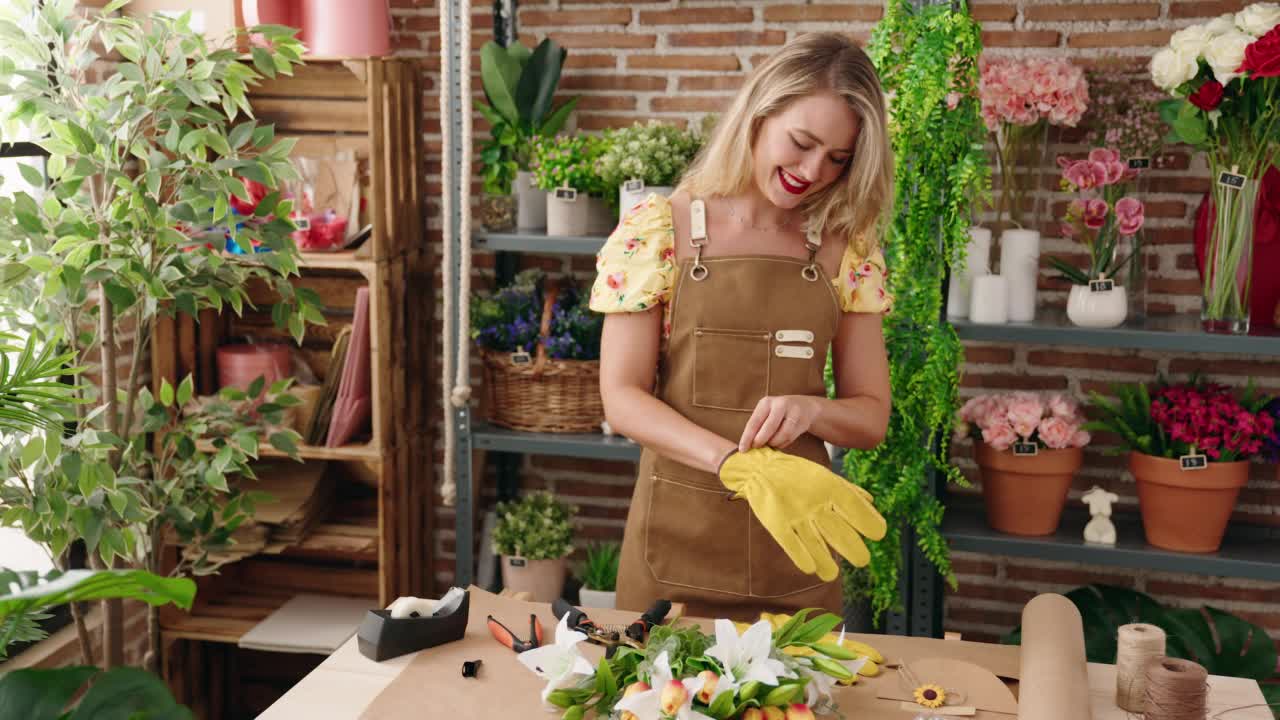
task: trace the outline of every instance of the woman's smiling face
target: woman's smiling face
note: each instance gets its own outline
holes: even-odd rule
[[[822,190],[838,179],[849,164],[858,128],[857,116],[842,98],[829,91],[821,91],[795,100],[780,112],[763,121],[753,151],[754,177],[758,190],[777,207],[787,209],[796,207],[808,197]]]

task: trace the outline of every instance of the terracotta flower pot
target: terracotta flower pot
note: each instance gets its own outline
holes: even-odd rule
[[[1147,541],[1153,546],[1181,552],[1214,552],[1218,549],[1235,506],[1240,490],[1248,483],[1249,461],[1211,462],[1202,470],[1182,470],[1178,459],[1157,457],[1132,451],[1129,456],[1129,468],[1136,479],[1143,526]]]
[[[567,558],[534,560],[513,556],[503,555],[502,560],[502,573],[504,586],[513,591],[527,591],[531,593],[533,601],[550,603],[561,596],[567,572]]]
[[[999,451],[978,440],[975,444],[975,461],[980,467],[983,485],[983,494],[988,524],[995,530],[1013,535],[1034,536],[1048,535],[1056,532],[1074,475],[1083,463],[1083,448],[1041,449],[1035,456],[1016,456],[1011,450]]]

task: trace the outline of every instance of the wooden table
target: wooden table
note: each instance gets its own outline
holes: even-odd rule
[[[294,720],[298,718],[355,719],[415,659],[415,653],[378,663],[361,656],[354,636],[260,716],[258,720]],[[1209,717],[1224,709],[1265,703],[1260,689],[1254,680],[1210,675]],[[1131,720],[1136,717],[1115,706],[1115,666],[1090,663],[1088,668],[1094,720]],[[1274,720],[1271,711],[1263,706],[1231,712],[1222,720]],[[512,714],[508,717],[546,718],[555,716],[542,710],[535,697],[529,699],[527,715]],[[893,638],[884,637],[878,648],[890,654],[884,645],[893,646]],[[455,673],[459,670],[450,666],[446,672]],[[994,652],[998,646],[989,646]]]

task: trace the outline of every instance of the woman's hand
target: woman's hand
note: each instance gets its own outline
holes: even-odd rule
[[[819,412],[818,404],[822,398],[799,395],[767,396],[759,401],[745,427],[739,443],[739,451],[744,452],[756,448],[768,446],[780,449],[785,449],[810,430]]]

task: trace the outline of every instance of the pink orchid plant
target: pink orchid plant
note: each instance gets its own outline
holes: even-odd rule
[[[968,400],[958,411],[955,429],[956,436],[972,435],[975,442],[980,441],[999,451],[1006,451],[1018,442],[1036,443],[1038,447],[1046,449],[1060,449],[1086,446],[1090,441],[1090,434],[1082,428],[1085,422],[1080,405],[1073,397],[1062,393],[1042,394],[1021,392],[981,394]]]
[[[1038,187],[1038,176],[1021,178],[1013,170],[1019,157],[1043,141],[1045,125],[1075,127],[1082,117],[1089,102],[1088,83],[1082,70],[1066,59],[1045,57],[1015,58],[985,55],[980,60],[979,94],[983,119],[996,144],[1002,184],[998,212],[1001,219],[1006,212],[1015,225],[1023,226],[1022,201],[1028,186]],[[1037,171],[1041,164],[1038,157],[1033,166]]]
[[[1138,171],[1129,167],[1127,162],[1115,149],[1095,147],[1084,159],[1073,159],[1061,156],[1056,160],[1062,171],[1063,188],[1080,194],[1068,204],[1061,226],[1062,237],[1076,239],[1085,246],[1089,255],[1089,268],[1081,269],[1058,257],[1049,256],[1049,261],[1067,281],[1077,285],[1088,285],[1090,281],[1109,278],[1115,279],[1128,263],[1134,262],[1140,245],[1137,235],[1145,223],[1144,203],[1127,194],[1130,182],[1136,178]],[[1125,253],[1121,254],[1122,240],[1130,241]]]

